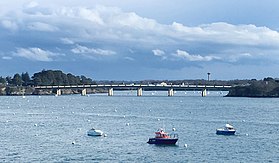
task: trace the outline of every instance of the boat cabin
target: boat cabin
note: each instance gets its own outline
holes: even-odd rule
[[[233,130],[234,128],[232,125],[228,124],[227,124],[226,123],[225,128],[229,130]]]
[[[164,132],[163,129],[159,129],[159,131],[157,132],[155,132],[155,138],[169,138],[171,137],[167,134],[169,133]]]

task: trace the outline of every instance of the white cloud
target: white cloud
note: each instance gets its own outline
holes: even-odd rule
[[[14,56],[17,56],[25,58],[30,60],[37,61],[44,61],[46,62],[55,60],[52,58],[58,56],[63,55],[61,54],[55,53],[48,51],[43,50],[39,48],[27,48],[29,49],[22,48],[18,48],[16,52],[15,51]]]
[[[67,44],[71,45],[75,43],[74,41],[68,38],[63,38],[59,39],[61,40],[63,44]]]
[[[263,46],[274,46],[278,49],[279,39],[279,33],[266,27],[258,27],[254,25],[236,25],[220,22],[192,27],[175,22],[169,25],[165,24],[159,24],[156,20],[142,17],[133,12],[125,12],[120,9],[115,7],[97,6],[92,8],[75,6],[76,7],[60,7],[51,5],[41,6],[36,2],[32,2],[20,11],[10,11],[9,14],[10,19],[2,21],[2,25],[6,28],[13,29],[22,28],[26,27],[30,29],[44,31],[56,31],[60,29],[62,30],[60,32],[71,36],[64,36],[67,37],[76,37],[83,41],[91,41],[95,39],[100,39],[107,40],[111,39],[125,41],[134,41],[134,43],[147,44],[161,44],[165,45],[172,44],[178,44],[182,41],[189,42],[197,42],[223,44]],[[22,23],[19,28],[17,24],[18,20]],[[16,14],[10,14],[14,12]]]
[[[9,56],[3,56],[2,59],[5,60],[11,60],[13,58]]]
[[[166,60],[167,58],[166,54],[163,50],[157,49],[156,49],[152,50],[152,51],[155,56],[161,57],[162,60]]]
[[[18,30],[10,40],[18,40],[16,47],[23,47],[20,42],[28,44],[31,39],[29,46],[35,46],[31,43],[38,43],[53,42],[53,40],[58,40],[57,47],[65,51],[70,51],[73,53],[93,58],[99,56],[121,55],[120,51],[124,49],[133,49],[133,51],[127,50],[134,55],[145,55],[139,50],[146,51],[152,50],[153,54],[164,59],[172,59],[174,57],[190,61],[215,61],[213,60],[225,61],[225,59],[237,62],[239,58],[250,59],[255,55],[264,54],[268,53],[267,49],[272,51],[272,56],[274,59],[279,51],[279,32],[265,27],[259,27],[250,24],[246,25],[235,25],[223,22],[219,22],[208,24],[204,24],[197,26],[189,26],[174,22],[171,24],[162,24],[153,19],[146,18],[139,15],[134,12],[126,12],[116,7],[109,7],[98,5],[93,7],[73,6],[65,6],[53,5],[35,1],[16,9],[17,11],[5,9],[6,13],[0,15],[2,27],[14,31]],[[191,49],[192,54],[181,50],[177,50],[175,54],[171,55],[164,52],[171,49],[182,49],[184,48]],[[41,35],[36,35],[31,33],[37,31],[54,33],[49,37],[42,38]],[[240,49],[250,54],[252,57],[234,56],[231,54],[239,54]],[[102,49],[104,45],[108,47],[113,47],[114,51],[110,50]],[[30,37],[22,36],[23,32],[29,32]],[[47,50],[48,46],[54,46],[49,44],[42,48]],[[231,50],[229,54],[222,52]],[[79,45],[79,44],[85,44],[89,47]],[[76,47],[68,46],[76,44]],[[12,37],[6,33],[7,37]],[[199,48],[206,47],[207,49]],[[219,58],[226,58],[222,60]]]
[[[72,49],[71,51],[76,54],[86,54],[88,56],[93,55],[97,56],[95,55],[100,56],[109,56],[114,55],[117,53],[115,52],[110,50],[106,50],[98,48],[89,48],[85,46],[77,45],[76,48]]]
[[[93,10],[85,8],[79,8],[78,12],[78,16],[82,18],[90,21],[99,25],[104,25],[104,23],[97,10]]]
[[[180,50],[177,50],[175,54],[172,54],[176,57],[184,59],[190,61],[210,61],[215,59],[219,59],[218,57],[212,56],[208,56],[194,55],[190,55],[188,52]]]
[[[228,57],[228,61],[231,62],[236,62],[240,60],[241,59],[245,59],[254,57],[249,53],[240,53],[242,54],[237,54],[231,55]]]
[[[156,49],[152,50],[153,54],[156,56],[164,56],[165,54],[165,52],[159,49]]]
[[[135,59],[131,57],[124,57],[124,59],[130,61],[134,61]]]
[[[39,5],[36,1],[32,1],[24,6],[27,8],[33,8],[38,6]]]
[[[9,20],[3,20],[1,23],[3,27],[9,30],[14,31],[18,29],[18,26],[16,22]]]
[[[184,40],[192,41],[196,41],[211,42],[219,44],[226,44],[251,46],[274,46],[278,48],[279,38],[279,33],[266,27],[258,27],[254,25],[237,25],[229,24],[224,22],[220,22],[209,24],[204,24],[197,27],[188,27],[178,23],[173,22],[172,26],[173,30],[177,32],[173,36],[180,38],[184,37]]]
[[[58,31],[58,28],[54,26],[44,23],[40,22],[33,22],[27,25],[27,27],[31,30],[40,31],[51,32]]]

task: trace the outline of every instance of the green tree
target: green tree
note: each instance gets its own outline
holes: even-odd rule
[[[26,73],[22,73],[21,76],[23,83],[22,85],[25,86],[32,84],[30,82],[31,80],[29,75],[27,71]]]
[[[86,78],[86,77],[82,75],[81,78],[81,84],[92,84],[93,83],[92,79],[88,78]]]
[[[17,73],[16,73],[13,78],[12,80],[12,84],[16,86],[22,86],[22,82],[23,84],[21,76]]]
[[[37,86],[42,85],[42,83],[41,78],[37,77],[34,77],[33,80],[33,85]]]
[[[6,85],[6,79],[1,76],[0,79],[0,84],[5,85]]]
[[[8,77],[7,75],[6,80],[8,84],[12,84],[12,79],[9,75]]]

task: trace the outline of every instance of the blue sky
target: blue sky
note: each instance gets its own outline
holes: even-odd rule
[[[76,75],[85,75],[97,80],[116,80],[177,79],[207,79],[207,72],[211,72],[211,78],[223,80],[240,79],[261,79],[269,76],[278,78],[279,60],[279,10],[275,7],[279,7],[279,1],[275,0],[258,1],[250,0],[236,0],[232,1],[216,0],[174,0],[170,1],[158,0],[121,0],[117,1],[107,0],[94,0],[73,1],[61,0],[57,1],[47,0],[30,1],[25,0],[0,1],[0,75],[5,76],[23,72],[28,72],[32,74],[43,69],[60,69],[67,73],[72,73]]]

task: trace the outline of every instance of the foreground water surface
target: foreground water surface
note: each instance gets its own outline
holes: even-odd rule
[[[0,162],[159,162],[163,161],[168,162],[279,162],[279,138],[278,133],[279,127],[279,98],[226,98],[218,93],[212,93],[206,97],[201,97],[192,93],[180,92],[171,97],[167,97],[164,93],[152,92],[146,93],[141,97],[136,97],[134,92],[115,92],[115,96],[99,95],[82,96],[78,95],[60,96],[42,96],[10,97],[4,96],[0,97],[0,136]],[[169,131],[174,126],[179,134],[179,139],[176,146],[161,146],[147,144],[148,138],[153,137],[154,132],[162,127]],[[237,130],[236,136],[221,136],[215,134],[215,129],[221,127],[226,123],[232,123]],[[85,133],[92,127],[100,129],[106,133],[108,137],[90,137]]]

